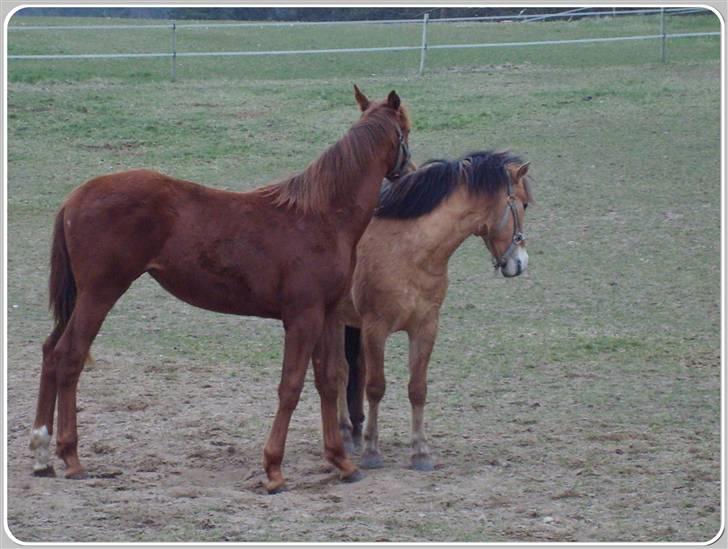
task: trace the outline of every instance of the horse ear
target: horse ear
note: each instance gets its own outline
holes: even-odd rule
[[[401,103],[400,98],[394,90],[392,90],[388,96],[387,101],[388,105],[392,108],[396,110],[399,109]]]
[[[530,163],[530,161],[526,162],[519,167],[516,174],[516,179],[519,180],[523,178],[527,174]]]
[[[354,85],[355,98],[359,106],[361,111],[364,112],[369,107],[370,103],[368,99],[361,91],[355,83]]]

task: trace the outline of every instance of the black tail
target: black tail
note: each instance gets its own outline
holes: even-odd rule
[[[365,378],[365,370],[360,366],[361,343],[361,329],[346,325],[345,330],[345,349],[346,359],[349,366],[349,375],[347,389],[347,398],[349,413],[355,431],[358,429],[361,433],[361,426],[364,420],[363,401]]]

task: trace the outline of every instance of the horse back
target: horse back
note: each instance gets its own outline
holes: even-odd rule
[[[351,248],[337,239],[335,223],[317,215],[296,215],[273,202],[263,189],[242,193],[214,189],[147,170],[136,170],[94,178],[70,195],[63,207],[67,238],[75,270],[79,272],[81,282],[113,277],[128,285],[146,271],[173,295],[195,306],[224,313],[280,318],[286,305],[303,310],[307,305],[345,292],[350,272]]]

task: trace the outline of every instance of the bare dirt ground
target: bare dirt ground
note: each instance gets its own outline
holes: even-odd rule
[[[707,541],[719,530],[719,456],[714,451],[717,434],[676,429],[667,441],[636,425],[624,425],[619,418],[574,400],[551,399],[548,388],[569,383],[577,392],[604,379],[604,373],[584,370],[517,368],[488,387],[454,386],[433,368],[428,417],[430,440],[437,466],[431,474],[409,470],[408,427],[409,415],[404,378],[393,373],[381,415],[381,436],[386,465],[353,485],[341,484],[322,458],[317,395],[309,377],[291,427],[284,464],[289,484],[287,492],[270,497],[263,491],[262,449],[275,408],[276,365],[263,377],[240,366],[207,364],[127,352],[107,352],[102,343],[95,346],[96,364],[89,366],[81,378],[79,403],[81,455],[91,475],[84,481],[63,480],[61,461],[54,459],[58,478],[32,478],[28,436],[34,410],[39,358],[38,344],[28,341],[9,358],[9,529],[20,541],[318,541]],[[684,371],[701,373],[692,383],[720,365],[718,355],[698,357]],[[532,384],[534,374],[549,383],[540,388]],[[277,330],[267,322],[262,329]]]

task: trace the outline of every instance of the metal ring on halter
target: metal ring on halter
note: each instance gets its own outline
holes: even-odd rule
[[[409,162],[411,157],[409,148],[404,139],[404,135],[399,125],[397,128],[399,142],[398,145],[398,155],[394,167],[384,176],[391,181],[398,179],[401,175],[402,171]]]

